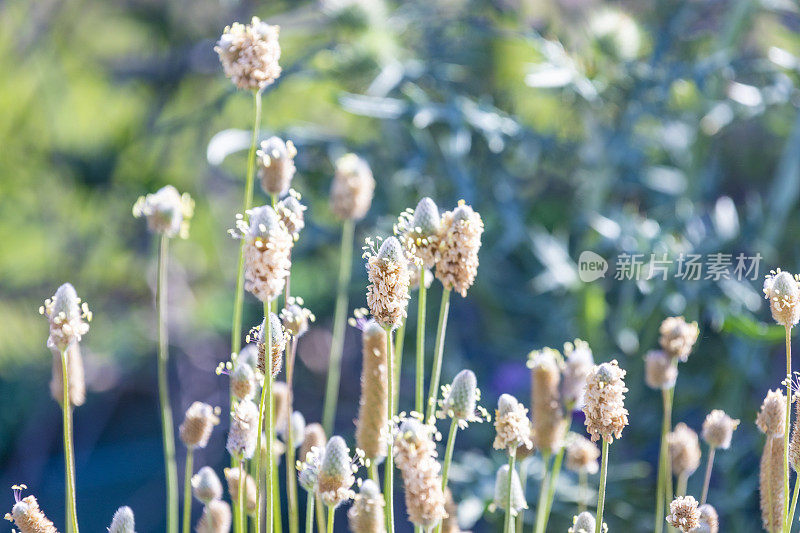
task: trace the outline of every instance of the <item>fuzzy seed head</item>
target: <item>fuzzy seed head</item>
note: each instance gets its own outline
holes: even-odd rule
[[[300,448],[298,457],[302,460],[305,460],[306,455],[314,448],[323,449],[327,440],[324,429],[321,424],[317,423],[306,424],[303,433],[302,444]]]
[[[645,380],[647,385],[651,388],[658,390],[668,390],[674,387],[678,374],[678,370],[672,359],[664,351],[658,350],[653,350],[648,352],[645,358]]]
[[[666,519],[669,524],[679,530],[683,533],[687,533],[699,525],[700,513],[697,502],[693,496],[683,496],[675,499],[670,503],[670,512]]]
[[[294,158],[297,153],[292,141],[284,141],[278,137],[274,136],[262,142],[257,152],[259,176],[262,188],[265,193],[272,196],[282,196],[288,192],[296,170],[294,162]]]
[[[531,433],[531,423],[527,416],[528,410],[512,396],[508,394],[504,394],[499,397],[494,424],[496,432],[493,448],[507,450],[511,453],[516,453],[517,448],[521,446],[532,450],[533,444],[530,437]]]
[[[620,368],[616,360],[594,366],[588,377],[585,392],[585,404],[583,410],[586,417],[585,424],[593,442],[603,438],[611,442],[616,438],[620,438],[624,427],[628,425],[628,412],[624,405],[625,394],[628,390],[624,382],[626,371]]]
[[[446,516],[444,492],[442,488],[441,465],[436,459],[436,447],[433,437],[435,429],[415,419],[408,418],[403,420],[395,437],[394,445],[395,461],[402,474],[408,518],[414,525],[425,528],[429,528],[438,523]]]
[[[596,474],[599,469],[599,465],[600,449],[589,439],[576,433],[570,433],[566,439],[566,467],[570,470],[577,473]]]
[[[276,204],[276,211],[281,221],[292,237],[294,241],[298,240],[300,232],[305,226],[305,212],[308,208],[300,202],[300,195],[290,188],[289,195]]]
[[[531,370],[531,414],[533,422],[533,443],[535,448],[544,452],[555,452],[561,445],[561,438],[566,421],[562,407],[559,389],[561,375],[558,363],[561,357],[558,351],[548,348],[530,353],[528,365]]]
[[[476,375],[470,370],[464,369],[455,376],[448,391],[447,397],[444,400],[444,406],[447,411],[451,411],[455,419],[462,420],[467,420],[474,417],[477,407],[478,392]]]
[[[266,335],[267,329],[269,329],[270,341],[269,346],[272,377],[275,378],[279,373],[282,367],[284,354],[286,346],[286,335],[281,320],[275,313],[269,313],[270,328],[267,328],[266,318],[263,320],[258,332],[257,343],[259,355],[258,362],[258,369],[264,375],[266,375],[266,362],[267,342]]]
[[[296,467],[298,471],[298,482],[306,491],[311,492],[317,491],[319,475],[324,448],[313,446],[306,454],[301,455],[302,460],[297,462]]]
[[[787,272],[777,269],[766,276],[763,289],[766,298],[770,303],[770,307],[773,318],[776,323],[790,328],[798,323],[800,319],[800,285],[798,282],[797,277]]]
[[[385,503],[378,486],[373,480],[367,479],[361,485],[359,493],[355,496],[353,505],[348,512],[348,517],[350,528],[353,533],[385,533],[384,508]]]
[[[280,316],[286,333],[296,338],[305,334],[309,328],[309,322],[314,320],[314,316],[311,311],[295,303],[293,303],[284,308],[281,312]]]
[[[297,448],[303,444],[305,427],[306,427],[306,423],[304,415],[298,411],[293,411],[290,417],[290,423],[292,435],[292,441],[295,448]]]
[[[10,514],[5,517],[12,520],[21,533],[58,533],[52,522],[48,519],[40,508],[36,498],[32,495],[17,501],[13,507]]]
[[[257,387],[256,376],[253,368],[249,365],[237,360],[234,370],[230,376],[230,381],[231,391],[237,400],[253,400]]]
[[[689,476],[699,467],[701,459],[701,450],[697,433],[683,423],[679,423],[672,432],[667,435],[667,441],[671,459],[672,471],[676,476],[683,475]]]
[[[248,459],[252,458],[256,448],[259,434],[258,421],[258,407],[250,400],[243,400],[238,403],[232,417],[226,447],[227,451],[234,457]]]
[[[352,498],[354,494],[351,488],[355,482],[352,467],[352,460],[350,456],[350,451],[342,437],[333,436],[326,445],[319,471],[318,486],[319,495],[325,505],[335,507]]]
[[[47,343],[48,347],[59,352],[65,350],[72,344],[79,343],[81,339],[89,330],[88,322],[91,321],[92,315],[86,303],[82,303],[71,283],[65,283],[58,288],[53,297],[46,300],[39,311],[49,320],[49,337]]]
[[[476,276],[479,262],[478,257],[484,225],[480,215],[470,207],[462,203],[456,210],[445,212],[442,216],[440,230],[438,236],[438,247],[436,261],[436,276],[446,289],[451,289],[465,297],[467,291],[473,284]]]
[[[204,466],[195,474],[191,477],[191,484],[194,497],[204,504],[208,504],[212,500],[221,499],[223,489],[220,479],[212,468],[208,466]]]
[[[122,506],[114,513],[111,524],[108,529],[108,533],[135,533],[135,521],[134,514],[131,508],[127,506]]]
[[[253,514],[257,509],[257,493],[255,481],[246,471],[244,474],[245,480],[244,493],[245,509],[248,514]],[[240,468],[235,468],[225,468],[224,473],[228,488],[229,495],[233,504],[238,505],[239,485],[242,473]]]
[[[660,336],[659,342],[661,347],[668,356],[683,362],[687,360],[698,337],[699,333],[697,322],[687,323],[683,317],[669,317],[664,320],[659,328]]]
[[[570,409],[582,409],[584,401],[583,399],[586,380],[594,363],[593,353],[588,343],[580,339],[576,339],[572,342],[564,343],[564,351],[565,363],[562,370],[561,395],[563,404]]]
[[[85,404],[86,396],[85,378],[83,360],[79,343],[72,343],[66,349],[67,365],[69,396],[69,401],[72,406],[79,406]],[[50,388],[51,396],[61,405],[63,402],[63,373],[61,355],[57,350],[51,349],[53,354],[52,365],[52,377],[50,383]]]
[[[741,422],[737,419],[733,419],[721,410],[713,410],[707,416],[702,427],[702,438],[711,448],[727,449],[730,447],[733,433]]]
[[[493,503],[499,509],[506,510],[506,504],[509,494],[508,480],[509,472],[509,465],[505,464],[500,467],[497,472],[495,482],[494,498]],[[511,483],[511,496],[510,503],[512,516],[516,516],[520,510],[528,508],[522,486],[517,471],[513,469]]]
[[[376,255],[370,252],[365,253],[369,282],[366,298],[369,309],[375,320],[383,326],[394,328],[398,327],[406,316],[407,307],[409,298],[410,272],[408,261],[403,248],[395,237],[389,237],[382,244]]]
[[[371,205],[375,187],[375,181],[371,170],[367,162],[355,154],[349,153],[336,160],[335,171],[330,194],[330,206],[335,215],[342,220],[360,220],[365,216]]]
[[[287,383],[280,381],[273,382],[273,403],[274,407],[273,413],[275,424],[275,430],[277,434],[284,435],[286,431],[290,415],[289,409],[290,405],[289,403],[290,391]]]
[[[439,231],[441,224],[441,219],[438,208],[432,199],[426,197],[421,199],[413,212],[409,210],[402,214],[397,226],[396,231],[405,245],[418,260],[423,269],[433,268],[436,260],[439,238]]]
[[[248,26],[237,22],[226,28],[213,49],[218,55],[225,74],[239,89],[255,91],[263,89],[274,82],[281,75],[281,68],[279,64],[281,49],[279,42],[279,27],[267,24],[254,16]]]
[[[783,437],[768,434],[760,461],[759,484],[760,506],[763,526],[766,531],[780,531],[784,515],[783,450]]]
[[[221,500],[212,500],[205,505],[202,515],[196,526],[196,533],[229,533],[230,531],[232,518],[230,504]]]
[[[361,394],[359,402],[359,412],[356,430],[356,437],[357,447],[364,451],[366,457],[374,462],[386,456],[388,408],[387,375],[387,343],[386,332],[376,321],[372,320],[363,328],[362,339],[362,361]]]
[[[572,527],[568,529],[568,533],[594,533],[596,528],[596,518],[590,513],[585,511],[573,517],[573,523]],[[601,530],[605,533],[608,529],[606,524],[604,523]]]
[[[760,431],[767,435],[775,437],[782,437],[785,431],[786,402],[786,398],[781,390],[777,389],[768,391],[768,392],[762,403],[759,414],[757,416],[756,423]]]
[[[188,237],[189,222],[194,212],[194,202],[188,193],[180,194],[175,187],[168,185],[155,192],[139,198],[133,206],[133,214],[135,218],[146,217],[149,231],[156,234],[162,234],[170,238],[178,236],[184,239]]]
[[[205,403],[201,402],[193,402],[186,412],[184,420],[179,429],[181,439],[188,448],[205,448],[208,442],[214,427],[220,422],[216,409]]]
[[[719,519],[718,514],[715,508],[709,504],[704,504],[699,507],[700,515],[699,526],[691,531],[691,533],[719,533]]]
[[[244,244],[245,288],[262,302],[271,301],[282,293],[291,265],[290,255],[294,240],[271,206],[262,206],[249,210],[249,222],[239,221],[239,231]]]

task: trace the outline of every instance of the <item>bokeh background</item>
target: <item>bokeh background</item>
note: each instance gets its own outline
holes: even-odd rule
[[[546,0],[339,0],[259,3],[233,0],[12,0],[0,3],[0,341],[0,488],[24,481],[59,528],[63,526],[63,470],[59,406],[49,396],[51,354],[46,348],[47,326],[37,308],[63,281],[71,281],[95,313],[83,345],[89,391],[87,403],[75,412],[78,511],[88,530],[102,530],[122,503],[134,508],[140,533],[163,531],[163,472],[155,381],[154,240],[130,213],[135,198],[171,182],[198,202],[189,238],[170,247],[171,401],[178,420],[194,399],[226,407],[226,382],[213,371],[227,356],[237,244],[225,234],[240,209],[245,161],[241,139],[252,122],[252,100],[223,77],[212,46],[226,24],[256,15],[281,26],[283,77],[264,94],[262,134],[288,136],[298,147],[296,187],[305,197],[309,221],[294,254],[292,287],[318,316],[312,331],[300,342],[296,405],[310,422],[320,419],[335,288],[339,227],[326,204],[333,159],[354,150],[371,162],[378,183],[372,210],[357,227],[357,238],[388,234],[397,215],[426,194],[448,209],[463,198],[481,212],[486,224],[478,280],[465,299],[453,297],[443,381],[465,366],[476,371],[488,409],[504,391],[530,401],[525,359],[529,350],[578,338],[588,339],[598,360],[617,358],[628,371],[630,426],[612,449],[606,518],[612,530],[648,531],[651,527],[661,401],[643,382],[643,353],[657,345],[657,326],[665,316],[681,314],[700,323],[701,338],[678,380],[674,418],[698,430],[706,412],[718,407],[743,420],[730,450],[718,454],[710,495],[728,533],[760,530],[756,475],[762,439],[753,422],[762,397],[783,375],[782,330],[772,325],[759,289],[768,268],[798,269],[798,193],[800,189],[800,11],[791,0]],[[575,261],[586,248],[611,259],[622,252],[762,254],[758,280],[579,281]],[[485,512],[500,457],[490,449],[492,428],[486,423],[460,433],[451,479],[464,529],[497,531],[500,515]],[[357,330],[348,328],[337,430],[351,439],[359,389],[360,351]],[[549,530],[565,531],[575,510],[573,476],[563,475]],[[226,465],[224,424],[194,464]],[[350,291],[351,308],[364,306],[365,271],[357,259]],[[408,342],[401,409],[411,406],[411,346]],[[245,324],[260,322],[258,302],[247,296]],[[432,330],[440,293],[437,283],[429,296]],[[541,463],[532,464],[529,494],[535,497]],[[702,472],[691,477],[688,491],[699,494]],[[0,509],[11,509],[10,490]]]

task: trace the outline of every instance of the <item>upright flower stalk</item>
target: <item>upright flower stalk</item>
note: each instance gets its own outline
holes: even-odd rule
[[[333,533],[335,510],[341,504],[352,499],[355,495],[351,487],[356,482],[353,473],[353,461],[350,455],[350,451],[341,436],[333,436],[326,445],[321,460],[318,473],[317,490],[322,501],[328,509],[327,532]]]
[[[185,472],[182,533],[189,533],[190,528],[192,492],[193,462],[193,453],[196,448],[205,448],[214,428],[219,422],[219,409],[202,402],[194,402],[186,411],[184,420],[179,429],[179,435],[186,448]]]
[[[704,421],[702,428],[702,438],[708,444],[709,450],[700,505],[706,504],[711,475],[716,449],[727,449],[730,447],[733,433],[739,425],[740,421],[732,418],[721,410],[714,410],[709,413]]]
[[[782,467],[782,448],[785,413],[787,409],[787,403],[786,398],[779,388],[768,392],[762,403],[756,422],[758,429],[765,435],[766,439],[760,463],[759,489],[763,528],[770,533],[778,533],[784,525],[786,512],[785,501],[785,486],[783,482]]]
[[[494,449],[507,451],[508,459],[506,484],[502,506],[505,511],[504,524],[504,533],[508,533],[511,529],[512,517],[517,514],[517,509],[512,506],[513,500],[512,496],[513,480],[516,474],[515,469],[515,462],[518,448],[523,447],[529,450],[534,446],[531,440],[531,425],[527,416],[528,410],[512,396],[507,393],[500,396],[495,414],[495,430],[496,434],[493,444]]]
[[[169,397],[168,364],[167,289],[168,255],[169,239],[177,236],[188,238],[189,221],[193,215],[194,203],[188,194],[181,195],[174,187],[169,185],[152,194],[139,198],[133,207],[133,216],[138,217],[145,217],[150,231],[160,236],[158,259],[156,298],[158,333],[158,383],[166,477],[167,533],[176,533],[178,529],[178,503],[177,470],[175,454],[175,442],[173,430],[173,420]]]

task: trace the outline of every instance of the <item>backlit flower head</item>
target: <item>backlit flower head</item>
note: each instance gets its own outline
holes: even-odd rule
[[[599,465],[598,460],[600,456],[600,449],[589,439],[576,433],[569,433],[565,439],[566,445],[566,468],[577,473],[596,474],[599,470]]]
[[[436,203],[431,199],[427,197],[421,199],[414,210],[408,210],[401,214],[394,232],[403,243],[418,259],[423,269],[431,268],[435,265],[438,242],[438,235],[441,223],[441,219]]]
[[[324,429],[321,424],[315,422],[315,423],[306,424],[303,434],[303,439],[299,451],[298,456],[300,460],[305,460],[306,455],[315,447],[320,449],[323,449],[327,441]]]
[[[759,492],[763,526],[766,531],[780,531],[784,516],[784,472],[783,468],[784,454],[782,431],[778,437],[768,433],[760,461],[759,480]]]
[[[769,391],[763,401],[759,412],[757,416],[756,423],[760,431],[767,435],[777,437],[783,436],[785,429],[785,419],[787,406],[785,396],[781,390],[778,389]]]
[[[324,504],[330,507],[335,507],[355,496],[351,488],[355,482],[355,478],[353,474],[353,460],[350,455],[350,451],[342,437],[333,435],[326,445],[319,470],[318,486],[317,490]]]
[[[583,405],[583,397],[586,380],[594,363],[593,353],[588,343],[580,339],[576,339],[572,342],[566,342],[563,347],[564,363],[562,371],[561,390],[562,403],[569,409],[581,409]]]
[[[669,524],[684,533],[689,533],[691,530],[699,525],[700,516],[700,512],[698,508],[698,503],[693,496],[681,496],[673,500],[670,504],[670,512],[666,519]]]
[[[52,522],[48,519],[40,508],[36,498],[32,495],[22,498],[21,494],[23,490],[28,488],[24,485],[13,485],[12,490],[14,495],[15,503],[12,509],[11,513],[7,513],[4,518],[14,523],[21,533],[58,533]]]
[[[363,451],[366,457],[372,461],[376,461],[385,456],[386,448],[388,413],[387,366],[387,346],[386,331],[375,321],[371,320],[364,326],[362,336],[362,360],[361,393],[359,404],[359,412],[356,424],[356,439],[357,447]]]
[[[275,313],[269,313],[269,328],[267,328],[266,318],[262,321],[261,325],[251,331],[247,341],[255,340],[258,350],[258,370],[264,375],[266,375],[267,367],[267,344],[269,344],[270,362],[270,367],[273,379],[278,375],[282,367],[283,361],[283,357],[286,347],[286,334],[280,319]],[[269,329],[269,343],[266,341],[267,329]]]
[[[573,517],[573,525],[568,529],[568,533],[594,533],[596,528],[596,518],[590,513],[585,511]],[[607,533],[608,529],[607,524],[603,523],[601,530],[603,533]]]
[[[733,433],[741,422],[737,419],[733,419],[721,410],[713,410],[707,416],[703,423],[702,430],[702,437],[709,446],[713,448],[726,449],[730,447]]]
[[[674,430],[667,435],[667,442],[671,460],[672,471],[677,476],[684,475],[689,476],[699,467],[701,459],[701,450],[697,433],[683,423],[680,423],[675,426]]]
[[[439,402],[440,408],[437,412],[437,417],[442,418],[450,417],[457,420],[460,428],[466,428],[469,422],[480,422],[491,420],[487,410],[477,404],[480,399],[481,393],[477,385],[477,378],[472,370],[464,369],[456,375],[451,384],[442,387],[442,398]]]
[[[533,432],[532,437],[534,447],[541,451],[551,453],[560,448],[566,420],[562,406],[559,389],[561,377],[559,364],[563,358],[559,352],[550,348],[530,352],[527,365],[531,371],[531,407]]]
[[[220,410],[202,402],[193,402],[186,411],[184,420],[179,429],[180,437],[183,442],[187,447],[194,448],[205,448],[208,442],[214,427],[220,422],[218,415]]]
[[[628,390],[624,382],[626,371],[619,367],[617,361],[613,361],[594,366],[588,377],[585,392],[585,404],[583,410],[586,417],[585,422],[586,428],[593,442],[603,438],[611,442],[616,438],[620,438],[624,427],[628,425],[628,412],[624,405],[625,394]]]
[[[291,182],[296,170],[294,160],[297,151],[292,141],[284,141],[276,135],[261,142],[260,148],[257,152],[259,176],[262,188],[266,194],[274,196],[281,196],[288,192]]]
[[[719,533],[719,519],[718,514],[715,508],[709,504],[704,504],[699,507],[700,515],[699,526],[690,532],[693,533]]]
[[[314,322],[315,318],[314,314],[308,309],[303,307],[303,299],[299,297],[294,297],[290,296],[286,307],[280,311],[280,317],[287,334],[297,338],[301,336],[307,332],[309,328],[309,323]]]
[[[330,201],[331,209],[337,217],[343,220],[360,220],[365,216],[371,205],[375,187],[375,181],[371,170],[366,161],[355,154],[348,153],[338,159],[335,164],[335,171],[330,194]]]
[[[506,511],[506,503],[509,497],[509,489],[508,484],[509,468],[509,464],[504,464],[498,469],[495,480],[495,484],[493,506]],[[511,470],[512,477],[511,481],[510,504],[512,516],[516,516],[519,511],[528,508],[519,476],[516,470]]]
[[[376,253],[372,241],[368,240],[365,249],[364,257],[367,261],[366,267],[370,284],[367,290],[367,304],[375,320],[384,327],[397,328],[406,316],[406,310],[410,296],[409,291],[410,273],[409,273],[407,252],[395,237],[388,237],[380,246]]]
[[[687,360],[698,337],[699,333],[697,322],[687,323],[684,318],[680,317],[667,317],[662,323],[659,328],[660,336],[659,342],[661,347],[668,356],[683,362]]]
[[[674,387],[678,374],[678,369],[674,359],[670,358],[663,350],[650,350],[645,357],[645,380],[647,385],[651,388],[658,390],[668,390]]]
[[[531,450],[533,446],[531,439],[531,423],[527,416],[528,410],[510,394],[502,394],[499,399],[494,422],[496,433],[493,448],[501,450],[506,450],[510,453],[516,453],[516,449],[521,446]]]
[[[284,434],[288,425],[290,415],[289,406],[289,397],[291,393],[288,384],[282,381],[277,381],[273,383],[272,391],[273,395],[273,416],[276,433],[280,435]]]
[[[248,459],[252,458],[256,448],[259,434],[258,427],[258,407],[250,400],[242,400],[237,405],[233,413],[231,420],[226,447],[227,451],[234,457]]]
[[[350,529],[353,533],[385,533],[386,530],[384,518],[384,499],[377,484],[372,479],[366,479],[361,485],[358,493],[354,498],[354,502],[348,513],[348,518]]]
[[[263,302],[271,301],[282,293],[291,265],[290,257],[293,239],[273,208],[265,205],[248,210],[249,219],[245,221],[241,216],[237,215],[236,230],[229,231],[233,237],[244,239],[245,288]]]
[[[773,318],[775,322],[786,327],[791,327],[797,324],[800,319],[800,286],[798,281],[798,277],[791,274],[780,269],[777,269],[766,276],[764,283],[763,291],[766,299],[770,301],[770,307]]]
[[[237,22],[226,28],[214,48],[218,55],[225,74],[238,88],[246,90],[261,90],[275,81],[281,75],[281,68],[279,64],[281,49],[279,42],[279,27],[262,22],[258,17],[253,17],[250,24],[246,25]]]
[[[66,349],[69,395],[69,403],[73,406],[79,406],[84,404],[86,399],[86,391],[84,367],[81,352],[80,344],[72,343]],[[55,347],[51,348],[53,354],[52,363],[52,375],[50,383],[50,388],[51,396],[61,405],[63,402],[63,377],[62,358],[60,353]]]
[[[221,500],[212,500],[205,505],[201,517],[196,526],[195,533],[229,533],[230,531],[232,518],[230,505],[226,502]]]
[[[134,514],[131,508],[127,506],[122,506],[114,513],[111,524],[108,529],[108,533],[135,533],[135,521]]]
[[[257,490],[255,480],[245,470],[244,475],[245,479],[244,494],[245,511],[249,514],[255,513],[257,509]],[[239,495],[239,484],[241,480],[242,470],[238,467],[233,468],[225,468],[224,473],[226,480],[230,497],[233,504],[238,507]]]
[[[446,212],[442,215],[440,230],[438,236],[438,248],[436,262],[436,276],[446,289],[451,289],[465,297],[467,291],[474,283],[479,263],[478,254],[481,244],[481,238],[484,228],[483,222],[479,214],[461,200],[455,210]]]
[[[232,394],[239,400],[252,400],[255,395],[257,387],[257,382],[255,373],[251,365],[237,362],[230,374],[230,386]]]
[[[210,466],[204,466],[195,474],[191,478],[191,484],[194,497],[205,504],[213,500],[220,499],[222,495],[223,488],[220,480],[215,471]]]
[[[49,336],[47,344],[51,349],[62,351],[72,344],[80,342],[83,335],[88,332],[92,314],[89,310],[88,305],[79,298],[73,286],[69,283],[65,283],[58,288],[53,297],[45,300],[44,305],[40,307],[39,312],[47,318],[49,323]]]
[[[324,448],[314,445],[308,449],[307,453],[300,455],[301,459],[297,461],[296,468],[298,471],[298,481],[301,487],[310,492],[316,492],[318,484],[319,472],[321,465]],[[304,448],[300,448],[302,453]]]
[[[300,447],[303,443],[305,435],[305,431],[306,423],[304,415],[300,411],[295,411],[291,414],[289,422],[291,426],[292,436],[292,441],[295,448]]]
[[[293,189],[290,189],[288,195],[276,204],[275,210],[279,218],[286,228],[292,237],[294,241],[298,240],[300,232],[305,226],[305,212],[307,207],[300,202],[302,196]]]
[[[157,234],[162,234],[168,237],[174,237],[179,236],[184,239],[188,237],[189,227],[189,222],[194,212],[194,202],[188,193],[180,194],[172,185],[167,185],[154,193],[139,197],[133,207],[133,215],[138,218],[145,217],[150,231]]]

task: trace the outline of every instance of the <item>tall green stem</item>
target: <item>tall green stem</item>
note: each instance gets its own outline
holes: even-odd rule
[[[406,325],[407,319],[403,319],[397,330],[395,337],[395,348],[394,379],[394,397],[393,401],[396,409],[399,405],[399,396],[401,376],[402,367],[403,351],[406,329]]]
[[[158,259],[157,290],[156,294],[158,322],[158,382],[166,479],[167,533],[178,533],[178,504],[177,471],[172,411],[170,405],[167,369],[168,365],[167,293],[168,236],[161,235]]]
[[[547,496],[546,512],[544,520],[544,526],[543,531],[546,531],[554,499],[556,486],[561,470],[566,449],[563,443],[564,442],[564,438],[571,428],[572,420],[570,418],[568,423],[560,440],[561,446],[555,457],[551,474],[548,485]]]
[[[264,302],[265,330],[264,334],[265,344],[265,365],[266,369],[259,408],[259,419],[258,423],[259,431],[259,444],[256,448],[256,471],[258,472],[257,495],[256,501],[260,502],[261,498],[262,460],[262,448],[261,442],[262,436],[261,431],[265,418],[267,422],[266,435],[266,446],[268,454],[266,461],[267,466],[266,473],[266,516],[264,521],[267,533],[273,533],[273,461],[271,455],[272,444],[273,408],[272,393],[273,378],[271,368],[271,325],[269,317],[270,308],[268,302]],[[257,531],[261,532],[262,516],[262,506],[258,504],[256,514],[256,523]]]
[[[418,305],[416,339],[416,378],[415,411],[422,414],[424,410],[424,360],[426,311],[426,304],[427,290],[425,286],[425,272],[421,269],[420,282],[418,296]]]
[[[537,533],[542,533],[544,530],[547,511],[547,497],[550,475],[551,477],[551,470],[548,464],[549,463],[550,453],[544,450],[542,458],[544,471],[537,505],[536,522],[534,532]]]
[[[449,302],[451,290],[444,287],[440,306],[434,354],[434,358],[431,376],[431,380],[428,397],[428,403],[425,421],[430,420],[434,412],[438,396],[443,354],[443,350],[449,311]]]
[[[272,482],[273,502],[273,528],[274,533],[282,533],[282,512],[280,496],[279,470],[277,465],[277,461],[273,453],[272,455],[273,460],[272,469],[272,474],[273,478]],[[269,442],[274,442],[274,438]],[[274,427],[274,420],[273,422],[273,429]]]
[[[707,460],[707,465],[704,478],[704,482],[701,499],[701,505],[706,504],[709,487],[711,474],[713,466],[715,455],[715,447],[711,446],[709,449],[709,452]]]
[[[325,523],[326,519],[325,514],[325,508],[320,497],[317,495],[315,498],[316,502],[315,509],[316,518],[317,522],[317,527],[320,532],[325,530]]]
[[[684,496],[686,495],[688,480],[688,473],[683,472],[678,475],[678,481],[676,489],[676,497]]]
[[[511,526],[512,521],[511,520],[512,515],[511,502],[513,474],[515,470],[515,464],[516,450],[509,448],[508,474],[506,492],[505,510],[504,529],[504,533],[509,533],[512,531]]]
[[[393,443],[391,437],[387,441],[387,454],[385,462],[384,479],[385,514],[386,518],[387,533],[394,533],[393,480]],[[387,410],[390,420],[393,416],[394,411],[393,392],[393,382],[394,354],[392,338],[392,331],[391,327],[386,327],[388,361],[387,366],[388,371],[387,382],[388,392],[387,396],[388,410]]]
[[[786,399],[785,428],[783,439],[784,450],[783,451],[783,461],[784,471],[783,475],[784,487],[784,512],[783,531],[788,532],[791,525],[789,521],[788,511],[789,507],[790,479],[789,454],[789,440],[791,428],[792,388],[791,335],[791,326],[786,325],[785,330],[786,358]]]
[[[449,471],[453,456],[455,439],[458,428],[458,419],[454,417],[451,422],[445,452],[444,462],[442,470],[442,484],[443,492],[446,494],[448,483],[448,479]],[[435,528],[436,533],[442,532],[442,521]]]
[[[519,475],[521,487],[524,495],[526,491],[528,473],[528,469],[530,462],[530,458],[526,458],[520,461],[520,470]],[[522,533],[524,530],[524,520],[525,508],[518,510],[516,522],[516,533]]]
[[[307,494],[306,510],[305,529],[305,533],[313,533],[314,523],[314,505],[315,499],[313,491],[309,491]]]
[[[588,489],[587,474],[585,470],[581,470],[579,473],[579,492],[580,496],[578,504],[578,512],[580,513],[586,510],[586,504]]]
[[[791,506],[789,514],[788,521],[789,526],[788,530],[791,531],[791,524],[793,524],[798,498],[798,493],[800,493],[800,477],[796,476],[795,480],[794,489],[793,493]]]
[[[662,399],[663,413],[660,446],[659,449],[659,464],[657,486],[657,495],[655,521],[654,529],[655,533],[662,533],[665,519],[665,506],[667,501],[671,499],[672,493],[671,487],[672,483],[671,470],[669,463],[669,456],[667,452],[667,436],[670,430],[671,426],[672,394],[675,388],[662,390]]]
[[[327,533],[333,533],[334,517],[335,515],[333,506],[329,506],[328,509],[327,529]]]
[[[239,477],[237,495],[237,511],[239,515],[239,521],[241,529],[243,532],[247,530],[247,521],[245,507],[246,509],[246,503],[245,488],[247,479],[244,468],[244,461],[242,458],[239,463]],[[257,506],[260,506],[260,499],[257,499]]]
[[[61,349],[62,377],[62,386],[63,390],[62,405],[63,439],[65,463],[65,474],[67,489],[67,501],[69,506],[67,513],[73,533],[79,533],[77,518],[74,464],[73,462],[71,407],[69,389],[68,358],[67,349]]]
[[[293,430],[291,419],[291,415],[293,412],[293,375],[298,337],[292,337],[289,341],[289,356],[286,363],[286,378],[289,391],[288,400],[290,417],[287,423],[286,436],[286,479],[289,520],[289,525],[290,533],[299,533],[299,514],[297,482],[295,464],[295,450]]]
[[[354,231],[354,220],[346,219],[343,224],[341,242],[339,272],[332,341],[330,350],[328,375],[327,379],[325,400],[323,410],[323,426],[327,435],[331,435],[335,420],[340,381],[341,363],[348,303],[348,289],[350,282],[352,266]]]
[[[601,467],[597,507],[595,533],[601,533],[602,529],[606,487],[607,478],[608,460],[609,443],[607,439],[603,437],[601,459]]]
[[[380,486],[380,483],[376,463],[373,461],[371,459],[367,468],[369,477],[376,485]]]
[[[184,487],[184,495],[183,522],[182,533],[190,533],[191,507],[192,502],[191,479],[193,472],[193,447],[188,447],[186,457]]]

